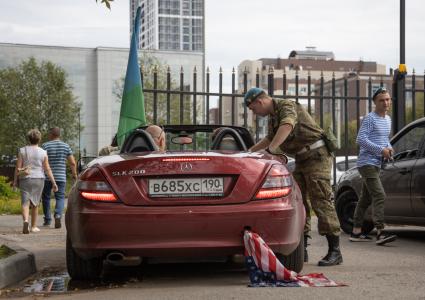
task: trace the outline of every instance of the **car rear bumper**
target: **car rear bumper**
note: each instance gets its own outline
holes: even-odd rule
[[[129,206],[122,204],[100,203],[79,199],[68,208],[66,215],[66,224],[69,238],[75,251],[82,257],[96,257],[103,256],[112,251],[118,251],[129,256],[156,257],[193,257],[224,256],[243,253],[243,228],[249,228],[258,233],[274,251],[286,255],[290,253],[297,247],[303,230],[305,219],[304,207],[300,201],[294,201],[297,207],[287,207],[279,200],[253,201],[245,204],[212,206],[153,207]]]

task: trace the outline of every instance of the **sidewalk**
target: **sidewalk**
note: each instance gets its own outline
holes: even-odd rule
[[[15,246],[23,248],[34,254],[35,258],[37,273],[47,273],[66,270],[65,250],[66,232],[64,222],[62,219],[62,228],[58,229],[53,228],[53,224],[51,227],[42,227],[43,217],[39,216],[38,223],[38,227],[42,230],[38,233],[22,234],[22,217],[19,215],[0,215],[0,245],[3,244],[13,247]]]

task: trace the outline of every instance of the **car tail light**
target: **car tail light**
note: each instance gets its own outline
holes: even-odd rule
[[[115,202],[117,200],[116,196],[111,192],[99,193],[101,192],[80,192],[84,199],[96,201]]]
[[[268,173],[266,178],[261,187],[255,196],[254,199],[258,200],[280,198],[285,197],[289,195],[292,191],[292,185],[293,187],[292,179],[291,175],[284,166],[280,165],[273,165]]]
[[[112,202],[118,202],[118,199],[105,179],[101,172],[96,168],[94,168],[86,172],[81,176],[81,180],[78,183],[78,189],[81,195],[84,199],[93,201]]]

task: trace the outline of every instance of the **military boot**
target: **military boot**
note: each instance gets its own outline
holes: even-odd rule
[[[326,256],[321,259],[318,263],[318,266],[331,266],[340,264],[344,261],[343,260],[339,245],[339,236],[333,235],[326,235],[326,238],[328,242],[328,252]]]
[[[308,253],[307,249],[308,243],[308,238],[310,238],[310,236],[306,235],[304,235],[304,262],[308,262]]]

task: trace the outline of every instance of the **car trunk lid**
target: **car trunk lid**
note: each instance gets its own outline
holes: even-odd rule
[[[261,159],[262,155],[255,153],[243,153],[225,154],[217,152],[190,153],[184,152],[175,152],[166,154],[154,153],[141,156],[130,155],[122,156],[122,160],[107,165],[99,166],[114,191],[120,200],[128,205],[162,206],[189,205],[217,205],[248,202],[252,199],[263,180],[271,164],[270,160]]]

